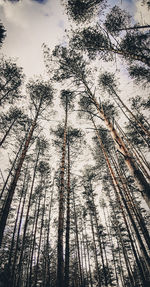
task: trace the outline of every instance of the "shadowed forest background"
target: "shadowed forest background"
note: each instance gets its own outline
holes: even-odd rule
[[[62,40],[53,47],[45,42],[41,46],[45,71],[42,75],[38,73],[31,78],[24,74],[24,69],[17,64],[17,59],[1,54],[0,63],[0,156],[1,160],[0,181],[0,286],[7,287],[150,287],[150,261],[149,252],[150,246],[149,223],[150,191],[150,165],[149,160],[150,132],[149,114],[150,104],[149,92],[150,78],[150,32],[147,18],[143,24],[136,21],[127,9],[121,9],[122,1],[118,1],[117,6],[114,1],[94,0],[60,0],[60,6],[69,23]],[[4,24],[0,22],[0,48],[4,45],[8,32]],[[150,1],[143,0],[141,5],[150,12]],[[19,6],[22,1],[3,1],[10,5]],[[49,1],[32,0],[40,5],[45,5]]]

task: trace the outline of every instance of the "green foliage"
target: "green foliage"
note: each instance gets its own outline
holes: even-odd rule
[[[115,88],[117,87],[115,79],[115,75],[112,73],[106,72],[102,74],[99,76],[99,85],[103,87],[105,89],[103,90],[108,89],[110,90],[110,91]]]
[[[68,0],[67,3],[65,2],[66,11],[68,16],[69,16],[77,23],[81,23],[88,21],[92,18],[94,14],[98,12],[99,9],[103,9],[105,7],[106,3],[106,1],[102,0]]]
[[[137,65],[133,65],[129,67],[129,73],[131,77],[131,78],[135,79],[136,84],[137,83],[142,82],[144,86],[145,86],[150,83],[150,69],[142,66]]]
[[[18,67],[15,62],[11,59],[5,59],[3,56],[0,60],[0,92],[1,90],[0,104],[2,104],[5,102],[12,104],[16,99],[20,98],[20,88],[23,82],[24,76],[22,70],[22,68]]]
[[[148,59],[146,60],[150,60],[150,55],[149,57],[150,49],[150,33],[146,32],[147,33],[143,33],[138,31],[134,31],[130,32],[127,32],[125,36],[122,40],[120,44],[121,49],[130,53],[132,53],[136,55],[140,55],[146,58]]]
[[[86,65],[86,61],[84,60],[82,55],[78,53],[73,50],[70,50],[64,47],[60,46],[56,46],[53,52],[53,57],[58,64],[54,71],[54,80],[58,81],[62,82],[61,81],[69,79],[75,78],[76,83],[78,86],[82,78],[85,78],[86,80],[86,71],[85,69]]]
[[[39,105],[40,104],[44,103],[46,105],[50,105],[52,101],[53,95],[53,89],[49,82],[44,81],[40,80],[35,80],[37,81],[31,80],[30,80],[27,85],[27,87],[26,85],[27,91],[30,95],[30,97],[36,109]]]
[[[94,25],[96,26],[84,28],[82,31],[77,30],[73,35],[73,36],[70,42],[71,47],[77,49],[87,52],[90,59],[96,59],[94,58],[98,55],[96,54],[101,51],[101,56],[102,56],[106,59],[110,58],[110,55],[106,54],[106,50],[108,50],[110,46],[110,42],[106,34],[102,31],[98,25]]]
[[[117,6],[115,5],[112,9],[109,14],[106,15],[106,19],[104,23],[105,26],[108,31],[109,32],[114,35],[117,36],[119,33],[120,29],[126,29],[124,28],[129,27],[131,17],[126,11],[121,9]]]
[[[60,97],[63,107],[66,108],[66,103],[67,105],[68,108],[73,108],[73,104],[72,102],[75,96],[73,92],[69,90],[62,90],[61,93]]]
[[[49,164],[45,161],[40,161],[37,169],[41,176],[48,175],[50,171],[50,169]]]

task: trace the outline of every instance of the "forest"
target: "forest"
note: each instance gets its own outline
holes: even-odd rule
[[[2,55],[0,59],[0,155],[3,159],[0,170],[0,287],[150,287],[150,237],[149,233],[150,181],[150,159],[149,155],[150,137],[149,121],[150,99],[149,95],[150,79],[150,25],[137,23],[128,11],[116,5],[109,8],[109,1],[99,0],[60,0],[62,6],[71,26],[66,32],[65,40],[52,49],[44,42],[42,46],[43,60],[47,76],[34,76],[27,81],[22,67],[18,66],[15,60]],[[0,26],[0,47],[2,47],[7,37],[7,31],[1,21]],[[143,5],[150,10],[150,1],[143,0]]]

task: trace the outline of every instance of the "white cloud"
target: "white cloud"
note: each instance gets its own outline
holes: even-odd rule
[[[52,48],[62,40],[65,28],[67,24],[67,17],[63,13],[61,5],[59,0],[55,0],[49,1],[44,4],[40,4],[34,1],[28,0],[25,1],[21,1],[15,4],[9,2],[5,2],[2,4],[0,4],[0,15],[3,23],[6,28],[7,32],[7,36],[5,40],[3,45],[2,52],[12,57],[18,57],[18,64],[22,65],[26,74],[30,76],[33,74],[42,74],[44,67],[43,63],[42,50],[41,46],[44,41]]]

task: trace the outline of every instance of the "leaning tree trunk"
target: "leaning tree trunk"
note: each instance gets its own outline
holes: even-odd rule
[[[138,187],[141,191],[142,195],[146,202],[149,207],[150,207],[150,185],[146,180],[143,174],[136,164],[135,163],[133,158],[131,154],[125,144],[123,140],[119,135],[116,130],[114,126],[111,122],[106,116],[102,107],[100,108],[98,103],[91,92],[86,82],[85,81],[83,82],[87,90],[87,92],[92,102],[93,102],[97,109],[99,113],[102,120],[104,121],[107,128],[109,130],[112,137],[112,138],[117,146],[118,151],[124,156],[124,160],[131,174],[134,178],[138,186]]]
[[[0,245],[1,247],[3,236],[4,231],[6,224],[6,223],[9,213],[10,208],[15,190],[17,184],[21,171],[22,166],[27,152],[28,150],[29,145],[32,138],[32,136],[36,126],[37,118],[38,118],[42,102],[41,101],[36,114],[36,115],[30,130],[27,138],[21,155],[17,166],[15,174],[8,190],[8,195],[3,211],[3,213],[0,220]]]
[[[23,144],[26,139],[26,135],[27,136],[26,134],[25,139],[23,139],[20,146],[19,145],[19,149],[17,153],[16,154],[15,158],[12,163],[12,165],[10,169],[7,177],[4,184],[0,195],[0,199],[1,199],[5,190],[10,177],[11,177],[12,172],[15,166],[17,160],[22,149]]]
[[[131,116],[135,121],[137,124],[150,139],[150,134],[149,132],[144,126],[137,118],[133,113],[122,100],[116,92],[114,88],[110,86],[107,85],[108,89],[108,92],[109,90],[110,94],[114,94],[118,100],[121,104]],[[114,98],[113,95],[112,97]]]
[[[12,122],[8,129],[3,137],[0,142],[0,146],[4,143],[11,130],[15,123],[17,119],[16,117]]]

